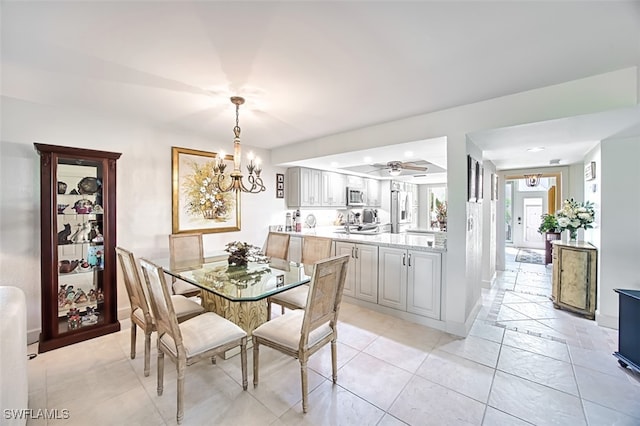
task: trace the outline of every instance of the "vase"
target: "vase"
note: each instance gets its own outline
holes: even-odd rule
[[[569,232],[569,242],[576,242],[578,233],[577,229],[570,229]]]

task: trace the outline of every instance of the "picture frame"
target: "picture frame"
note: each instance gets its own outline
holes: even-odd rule
[[[476,165],[477,161],[470,156],[472,155],[467,155],[468,181],[468,202],[476,202]]]
[[[497,174],[495,176],[494,186],[494,190],[495,200],[497,201],[499,198],[499,178]]]
[[[240,193],[236,191],[222,192],[216,191],[213,182],[213,167],[216,160],[216,153],[172,146],[172,233],[176,234],[185,233],[212,233],[240,231],[241,227]],[[233,170],[233,156],[227,154],[224,160],[227,165],[227,170]],[[223,184],[228,185],[231,178],[227,176]]]
[[[589,164],[585,165],[584,169],[585,181],[595,180],[596,176],[596,163],[592,160]]]
[[[276,176],[276,198],[284,198],[284,174],[277,173]]]
[[[476,163],[476,202],[481,203],[483,200],[484,191],[483,185],[484,169],[481,163],[478,160]]]

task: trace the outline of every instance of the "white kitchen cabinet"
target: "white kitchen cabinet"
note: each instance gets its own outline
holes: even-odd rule
[[[313,207],[321,205],[322,191],[322,173],[320,170],[296,167],[287,169],[287,180],[285,185],[287,197],[287,204],[289,208],[298,207]]]
[[[367,206],[372,207],[381,207],[381,194],[380,181],[376,179],[371,179],[367,178],[369,179],[365,179],[366,183]]]
[[[352,187],[356,188],[365,189],[365,180],[363,177],[352,175],[346,175],[346,183],[348,187]]]
[[[343,294],[349,296],[373,303],[378,303],[378,247],[371,245],[350,243],[337,241],[335,246],[336,248],[336,255],[341,255],[348,254],[350,257],[348,273]]]
[[[407,250],[397,248],[379,247],[379,266],[378,277],[379,279],[378,300],[379,305],[387,306],[399,310],[406,311],[407,287],[407,271],[406,266],[407,254]]]
[[[379,247],[379,285],[378,294],[379,304],[400,310],[436,319],[440,319],[441,271],[441,253],[427,252],[395,248]]]
[[[321,172],[322,180],[322,191],[321,206],[335,206],[342,207],[346,205],[346,192],[345,188],[346,184],[346,176],[342,174],[333,172],[323,171]]]
[[[407,311],[416,314],[436,319],[440,319],[441,289],[441,254],[439,253],[416,251],[409,250],[407,260],[408,273],[407,278]]]

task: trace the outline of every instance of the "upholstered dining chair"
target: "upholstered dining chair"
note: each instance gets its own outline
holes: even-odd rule
[[[169,234],[170,264],[171,269],[178,271],[187,269],[194,266],[202,265],[204,261],[202,234],[197,233],[193,234]],[[172,287],[174,294],[183,295],[187,297],[197,296],[200,294],[200,290],[197,286],[175,278],[172,279]]]
[[[141,280],[139,270],[133,253],[121,247],[116,247],[116,251],[122,271],[124,281],[131,307],[131,359],[135,359],[136,353],[136,341],[137,327],[141,328],[145,335],[144,366],[144,375],[149,377],[150,367],[150,344],[152,332],[156,331],[155,320],[151,311],[148,294]],[[179,322],[189,319],[204,312],[204,308],[197,303],[181,295],[172,295],[171,298],[177,318]]]
[[[331,257],[332,253],[332,239],[324,237],[310,236],[304,236],[302,246],[302,256],[301,260],[306,274],[311,276],[314,263],[320,260]],[[278,294],[269,298],[267,309],[267,318],[271,319],[271,304],[275,303],[281,306],[281,313],[284,314],[285,308],[292,309],[303,309],[306,305],[308,290],[308,285],[302,285]]]
[[[349,260],[349,254],[325,259],[315,263],[313,273],[309,287],[307,302],[304,310],[292,310],[279,317],[265,323],[256,328],[252,333],[253,349],[253,379],[254,387],[258,385],[259,375],[259,346],[264,345],[270,347],[299,360],[301,368],[302,405],[303,412],[307,413],[308,403],[307,366],[308,358],[326,344],[331,342],[332,369],[333,382],[337,384],[337,350],[336,346],[338,317]]]
[[[274,232],[269,232],[264,250],[264,254],[268,257],[282,260],[286,260],[288,256],[290,239],[290,234]]]
[[[236,324],[212,312],[206,312],[181,323],[178,323],[172,302],[161,267],[143,258],[140,262],[148,289],[152,308],[156,319],[156,326],[158,335],[157,392],[160,397],[163,392],[164,357],[166,355],[176,364],[177,374],[177,412],[176,417],[178,425],[182,422],[184,415],[184,383],[186,367],[202,359],[210,358],[239,346],[240,352],[243,390],[247,390],[247,333]]]

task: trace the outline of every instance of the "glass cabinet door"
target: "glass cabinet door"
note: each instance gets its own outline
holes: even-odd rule
[[[58,280],[58,332],[62,333],[97,324],[102,322],[101,308],[104,301],[103,275],[104,269],[103,205],[102,190],[102,162],[62,158],[58,158],[57,171],[57,213],[56,217]]]

